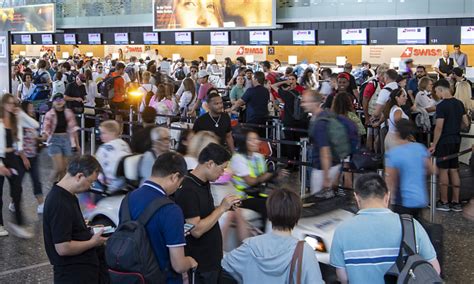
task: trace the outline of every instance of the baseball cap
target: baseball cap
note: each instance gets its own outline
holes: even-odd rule
[[[205,70],[200,70],[198,73],[198,78],[203,78],[209,76],[209,73]]]
[[[51,99],[51,101],[60,100],[60,99],[64,99],[64,95],[61,93],[57,93],[53,95]]]
[[[85,83],[86,82],[86,78],[84,74],[79,74],[78,77],[81,81]]]
[[[350,75],[346,72],[342,72],[338,74],[337,78],[340,79],[338,78],[343,78],[349,81],[350,81]]]

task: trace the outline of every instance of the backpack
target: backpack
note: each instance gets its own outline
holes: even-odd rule
[[[376,91],[377,89],[379,84],[378,80],[374,77],[373,77],[371,78],[370,78],[361,84],[359,90],[359,101],[362,105],[363,99],[363,95],[366,88],[369,84],[373,84]],[[375,92],[374,93],[375,95]]]
[[[33,83],[35,87],[31,94],[28,96],[27,100],[29,101],[33,101],[48,100],[50,96],[51,92],[51,90],[46,80],[44,75],[49,73],[48,72],[44,72],[40,74],[39,75],[39,71],[37,71],[33,77]],[[22,84],[22,88],[21,92],[23,92],[23,86]]]
[[[71,71],[71,73],[69,73],[71,74],[65,73],[66,77],[66,85],[67,85],[74,82],[75,80],[76,75]]]
[[[136,72],[135,69],[134,64],[131,64],[127,65],[124,71],[126,73],[127,73],[131,81],[131,82],[135,82],[137,78]]]
[[[39,75],[39,71],[38,71],[34,74],[33,79],[33,84],[37,85],[35,86],[47,84],[47,81],[44,76],[46,74],[48,74],[48,72],[46,71],[40,74]]]
[[[178,69],[174,72],[176,73],[174,74],[176,79],[178,80],[182,80],[186,78],[186,74],[184,72],[182,68]]]
[[[392,266],[386,273],[384,277],[385,283],[395,283],[399,284],[406,283],[410,284],[423,283],[443,283],[443,281],[431,264],[422,258],[416,251],[416,246],[415,231],[413,217],[410,215],[402,214],[400,218],[402,230],[402,239],[400,244],[400,248],[398,256],[395,262]],[[408,255],[404,257],[404,251]]]
[[[111,77],[107,77],[98,84],[98,88],[101,96],[106,99],[112,99],[114,96],[114,83],[115,79],[121,77],[119,76],[113,76],[115,77],[109,76]]]
[[[109,274],[111,283],[118,283],[122,284],[133,283],[166,283],[166,271],[161,271],[157,260],[147,234],[146,225],[156,212],[162,207],[173,203],[169,198],[157,198],[150,203],[136,220],[131,219],[129,207],[129,193],[122,202],[120,210],[121,222],[112,236],[108,239],[105,254],[106,261],[109,268]]]
[[[380,88],[380,84],[379,83],[376,89],[369,102],[368,107],[368,113],[371,115],[373,115],[375,111],[379,94],[383,89],[387,90],[392,93],[393,89],[388,87]]]
[[[345,158],[350,155],[353,151],[346,123],[341,116],[338,116],[332,113],[331,112],[328,116],[318,117],[315,122],[316,123],[321,120],[327,122],[327,133],[332,155],[338,159],[341,160]]]
[[[302,96],[298,94],[293,91],[289,91],[289,92],[294,98],[294,103],[292,115],[293,119],[297,120],[301,120],[304,116],[304,112],[305,113],[302,107],[301,106]]]

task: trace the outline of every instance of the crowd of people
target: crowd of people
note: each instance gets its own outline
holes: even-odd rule
[[[103,257],[106,240],[101,231],[94,234],[86,224],[76,194],[87,196],[88,188],[99,187],[115,192],[125,188],[127,180],[116,172],[124,158],[133,154],[143,154],[138,168],[139,186],[129,194],[121,208],[121,225],[124,207],[132,220],[147,212],[154,199],[171,198],[173,202],[156,210],[144,226],[158,267],[168,283],[182,283],[191,279],[196,283],[253,283],[282,283],[299,279],[304,283],[323,283],[315,253],[307,243],[301,249],[301,272],[294,273],[289,261],[300,245],[290,234],[301,215],[302,203],[316,203],[342,193],[340,187],[352,188],[360,211],[356,216],[337,227],[331,247],[331,262],[341,283],[382,283],[384,275],[398,254],[402,234],[397,213],[421,218],[421,210],[429,205],[426,177],[438,169],[440,196],[436,210],[461,212],[459,159],[438,159],[434,166],[429,157],[444,157],[460,152],[461,132],[469,130],[474,105],[472,83],[463,76],[468,57],[458,49],[452,58],[446,50],[433,67],[437,77],[429,76],[424,65],[404,69],[396,70],[383,63],[373,69],[367,61],[355,68],[348,62],[339,74],[319,63],[282,68],[280,60],[260,62],[257,66],[248,66],[244,58],[226,59],[221,74],[217,61],[207,62],[201,57],[188,63],[183,58],[171,63],[157,53],[154,59],[140,60],[133,56],[126,63],[108,56],[102,60],[78,54],[60,63],[48,52],[34,64],[22,58],[12,68],[15,93],[2,95],[0,134],[0,180],[9,179],[12,202],[8,207],[15,215],[16,224],[9,224],[7,232],[1,217],[0,236],[6,236],[10,232],[22,238],[32,238],[32,233],[25,227],[21,207],[22,181],[26,172],[30,173],[38,205],[37,212],[42,214],[46,252],[54,268],[54,278],[57,283],[98,283],[107,279]],[[302,160],[298,145],[285,145],[283,155],[291,162],[283,168],[268,167],[262,145],[267,119],[277,117],[285,129],[281,139],[294,142],[308,136],[311,147],[309,158],[312,163],[308,195],[297,196],[295,188],[283,189],[279,181],[287,179],[300,169],[297,162]],[[273,224],[271,232],[244,240],[238,248],[224,255],[220,219],[225,218],[243,226],[241,207],[258,212],[263,223],[259,230],[264,232],[267,219]],[[113,115],[99,123],[101,145],[95,154],[80,156],[77,115],[84,113],[89,106]],[[361,175],[353,184],[354,158],[361,153],[375,153],[384,158],[384,178],[374,174]],[[52,188],[44,201],[38,171],[38,154],[45,145],[54,165],[50,180]],[[418,253],[439,273],[440,269],[433,246],[422,226],[415,220]],[[235,188],[236,193],[226,196],[216,208],[210,184],[226,175]],[[133,107],[139,120],[128,143],[121,135],[124,127],[121,123]],[[190,127],[182,130],[173,151],[170,124],[179,121]],[[133,276],[121,271],[109,273],[117,283]],[[228,88],[220,89],[208,77],[218,73]],[[185,236],[182,229],[185,223],[193,227]],[[38,109],[38,100],[47,106],[46,110]],[[44,120],[40,124],[38,110],[44,112]],[[433,132],[431,142],[422,133]],[[243,229],[242,240],[248,236]]]

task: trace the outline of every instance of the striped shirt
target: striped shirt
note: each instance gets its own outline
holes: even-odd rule
[[[398,255],[401,239],[401,225],[399,216],[388,209],[382,208],[373,208],[361,210],[353,218],[342,223],[336,229],[330,251],[330,261],[331,265],[337,268],[345,268],[350,283],[384,283],[384,275],[387,271],[394,263]],[[420,256],[429,261],[436,259],[436,253],[432,245],[426,232],[416,220],[414,220],[417,249]]]

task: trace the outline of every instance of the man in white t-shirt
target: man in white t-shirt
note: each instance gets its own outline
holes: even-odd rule
[[[101,62],[96,65],[96,70],[93,74],[93,81],[98,84],[100,82],[108,75],[104,72],[104,67]]]
[[[112,192],[122,189],[125,184],[125,179],[122,177],[117,177],[116,173],[118,165],[123,157],[132,154],[129,145],[123,140],[119,138],[121,132],[119,123],[114,120],[108,120],[101,123],[99,127],[100,131],[100,137],[103,143],[97,151],[95,156],[101,165],[103,172],[99,177],[99,181],[106,185],[108,190]]]

